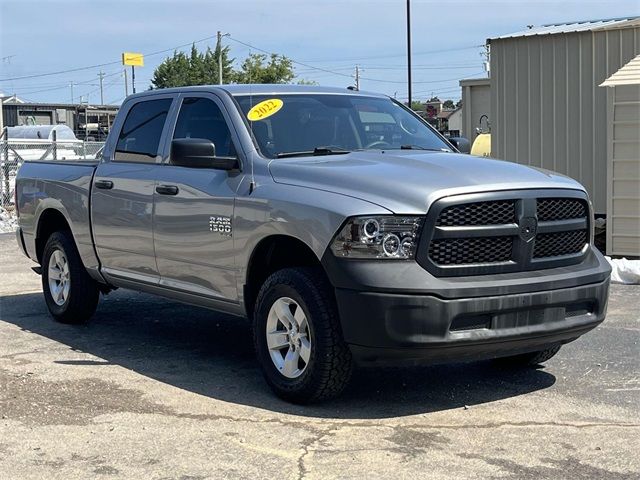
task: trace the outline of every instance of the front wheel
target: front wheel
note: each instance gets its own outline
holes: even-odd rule
[[[350,352],[343,339],[335,300],[329,284],[320,270],[311,268],[291,268],[278,271],[267,278],[258,295],[253,322],[254,342],[259,362],[267,382],[277,395],[286,400],[297,403],[309,403],[335,397],[341,393],[349,381],[352,370],[352,360]]]
[[[94,314],[99,298],[99,290],[95,282],[88,274],[81,260],[70,232],[55,232],[49,238],[45,246],[42,258],[42,283],[45,300],[51,314],[58,322],[73,324],[85,323]]]

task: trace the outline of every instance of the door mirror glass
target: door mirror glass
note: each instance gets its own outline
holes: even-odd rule
[[[471,152],[471,147],[470,143],[468,139],[464,137],[451,137],[447,139],[459,152],[467,154]]]
[[[216,156],[216,148],[214,144],[211,140],[199,138],[182,138],[172,140],[170,161],[171,165],[194,168],[208,168],[224,170],[235,170],[238,166],[238,159],[235,157],[222,157]]]

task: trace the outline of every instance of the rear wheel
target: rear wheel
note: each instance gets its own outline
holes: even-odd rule
[[[561,345],[555,345],[544,350],[495,359],[497,363],[504,367],[533,367],[545,362],[557,354],[561,347]]]
[[[99,299],[99,291],[96,283],[88,274],[82,262],[70,232],[54,232],[48,239],[43,252],[42,263],[42,283],[45,300],[51,315],[58,321],[64,323],[77,324],[86,322],[94,313]]]
[[[277,395],[286,400],[297,403],[310,403],[339,395],[347,384],[352,373],[352,360],[350,352],[343,339],[337,309],[331,288],[321,271],[313,268],[291,268],[281,270],[268,277],[258,295],[254,317],[254,342],[259,362],[267,382]]]

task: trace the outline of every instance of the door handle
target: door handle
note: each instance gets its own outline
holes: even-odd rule
[[[112,189],[114,185],[112,181],[108,180],[98,180],[94,182],[94,186],[97,188],[102,189]]]
[[[179,191],[178,187],[173,185],[159,185],[155,187],[158,194],[167,195],[177,195]]]

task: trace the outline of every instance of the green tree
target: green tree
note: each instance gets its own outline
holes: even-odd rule
[[[420,111],[424,110],[424,105],[422,102],[413,100],[411,103],[411,109],[415,111]]]
[[[166,88],[188,85],[190,84],[189,74],[190,70],[189,58],[184,53],[175,51],[172,57],[168,58],[164,61],[155,69],[153,77],[151,81],[153,89]]]
[[[198,51],[194,44],[189,55],[175,51],[172,57],[165,59],[155,70],[151,81],[153,89],[177,87],[181,86],[214,84],[218,84],[218,59],[222,54],[222,62],[223,78],[228,83],[233,80],[235,74],[232,65],[234,60],[229,58],[229,51],[228,47],[223,48],[213,51],[209,48],[203,53]]]
[[[462,99],[460,99],[456,104],[456,108],[458,108],[462,107],[463,103],[462,105]]]
[[[213,81],[206,82],[205,84],[217,84],[219,80],[218,73],[218,60],[221,54],[222,58],[222,65],[223,83],[230,83],[234,81],[235,76],[235,72],[233,68],[233,63],[234,59],[230,58],[229,47],[219,48],[217,45],[215,51],[208,48],[203,57],[204,69],[204,74],[207,79],[213,79]]]
[[[240,69],[235,75],[235,83],[260,83],[267,84],[271,83],[275,84],[288,83],[293,79],[295,75],[293,71],[292,61],[284,56],[273,54],[269,56],[262,54],[250,54],[243,62]]]
[[[299,79],[297,83],[299,85],[307,85],[314,86],[319,85],[319,83],[313,80]]]
[[[443,109],[450,110],[452,110],[456,108],[455,104],[451,99],[444,101],[442,105]]]

